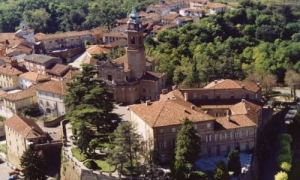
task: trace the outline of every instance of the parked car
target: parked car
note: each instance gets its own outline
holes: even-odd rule
[[[7,178],[7,180],[15,180],[19,178],[18,175],[14,174],[16,175],[12,175]]]

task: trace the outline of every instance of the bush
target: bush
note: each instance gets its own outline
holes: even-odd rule
[[[290,171],[291,167],[291,164],[286,162],[283,162],[283,164],[282,162],[280,166],[282,170],[286,171]]]
[[[288,180],[288,176],[286,172],[281,171],[279,172],[275,175],[275,180]]]
[[[287,155],[281,154],[277,157],[277,161],[280,166],[282,164],[280,163],[286,162],[290,164],[291,164],[292,160],[291,155]]]
[[[280,150],[280,154],[290,155],[291,154],[291,150],[290,145],[286,146],[283,146]]]
[[[88,160],[83,164],[89,169],[96,170],[100,169],[96,162],[93,160]]]
[[[207,174],[201,171],[193,171],[190,175],[189,179],[194,180],[195,179],[208,180],[208,178],[209,178]]]
[[[280,134],[278,138],[280,142],[285,141],[289,143],[293,142],[292,141],[292,139],[291,135],[284,133],[286,134]]]

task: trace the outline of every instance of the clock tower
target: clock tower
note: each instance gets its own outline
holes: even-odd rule
[[[126,69],[130,69],[131,71],[131,79],[140,79],[143,75],[143,74],[146,70],[146,59],[144,43],[143,35],[144,33],[141,21],[138,13],[137,13],[135,8],[133,6],[131,14],[129,15],[129,19],[127,23],[127,35],[128,35],[127,39],[128,43],[127,52],[127,58],[124,64],[125,68]]]

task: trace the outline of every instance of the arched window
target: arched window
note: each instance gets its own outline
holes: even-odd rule
[[[135,44],[135,37],[131,37],[131,44]]]

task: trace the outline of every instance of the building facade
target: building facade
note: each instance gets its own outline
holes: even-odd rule
[[[16,115],[14,115],[5,121],[5,130],[7,149],[7,158],[8,162],[9,162],[18,168],[21,169],[20,162],[21,164],[20,160],[24,152],[28,149],[30,145],[35,144],[41,144],[46,142],[46,134],[34,121],[27,118]]]
[[[46,74],[46,69],[56,64],[61,64],[62,62],[63,61],[59,58],[54,57],[45,55],[35,54],[30,54],[32,55],[25,56],[24,59],[25,65],[27,70],[33,72],[35,72],[39,74]]]
[[[193,89],[189,91],[187,89],[181,90],[177,89],[161,96],[160,100],[155,102],[147,102],[143,104],[129,106],[131,117],[131,121],[137,125],[138,132],[144,141],[151,141],[152,149],[156,150],[160,155],[161,162],[171,161],[174,155],[174,151],[177,131],[181,129],[181,123],[184,118],[192,120],[196,131],[201,140],[201,153],[199,150],[199,156],[207,156],[226,155],[231,151],[235,149],[240,149],[240,151],[246,151],[251,150],[255,147],[257,130],[262,120],[262,107],[259,103],[260,99],[255,99],[255,94],[252,99],[237,99],[231,101],[231,96],[227,96],[213,97],[209,101],[208,99],[197,101],[192,98],[197,89]],[[197,90],[201,92],[204,89],[210,89],[209,92],[218,90],[224,96],[229,89],[234,91],[239,89],[232,85],[244,84],[244,88],[254,93],[257,93],[257,97],[261,97],[260,88],[256,84],[239,82],[230,80],[224,80],[219,83],[226,83],[218,86],[214,84],[210,84],[206,87],[202,89]],[[221,92],[223,88],[224,93]]]
[[[55,117],[59,117],[65,115],[66,111],[66,109],[65,105],[63,101],[67,88],[66,83],[62,81],[50,81],[45,83],[44,83],[38,87],[37,86],[36,92],[37,100],[40,111],[44,113],[47,116]]]

